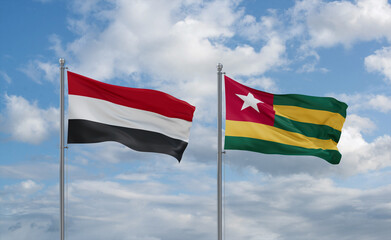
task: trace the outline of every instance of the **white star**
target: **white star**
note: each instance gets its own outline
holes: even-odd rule
[[[254,95],[250,93],[249,92],[247,96],[238,94],[235,94],[245,102],[243,104],[241,110],[248,108],[246,107],[251,107],[257,111],[258,113],[259,111],[257,104],[260,103],[265,103],[257,99],[253,96]]]

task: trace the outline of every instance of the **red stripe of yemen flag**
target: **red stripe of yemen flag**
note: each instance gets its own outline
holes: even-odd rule
[[[68,113],[69,117],[68,138],[68,143],[95,143],[107,141],[115,141],[123,144],[137,151],[162,153],[170,155],[180,161],[184,151],[187,146],[195,107],[166,93],[154,90],[133,88],[119,86],[103,83],[72,72],[68,72],[68,80],[69,106]]]
[[[226,119],[229,120],[251,122],[253,122],[273,126],[275,118],[275,112],[273,108],[273,99],[274,95],[269,93],[250,88],[237,82],[226,76],[225,75],[226,107]]]

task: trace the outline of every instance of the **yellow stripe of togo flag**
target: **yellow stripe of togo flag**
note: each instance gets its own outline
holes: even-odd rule
[[[226,128],[225,135],[228,136],[244,137],[258,139],[280,143],[295,146],[307,148],[312,149],[320,149],[337,150],[337,143],[332,140],[324,140],[305,136],[299,133],[296,133],[284,130],[267,125],[256,123],[250,122],[238,121],[226,120]]]
[[[339,131],[341,131],[345,118],[337,113],[321,110],[316,110],[304,108],[293,106],[277,105],[273,105],[276,115],[278,115],[300,122],[310,123],[330,126],[331,127]]]

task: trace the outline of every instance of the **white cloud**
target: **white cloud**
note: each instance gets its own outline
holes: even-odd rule
[[[329,70],[326,68],[317,68],[316,65],[318,64],[318,60],[316,60],[313,62],[305,63],[298,71],[299,73],[306,72],[306,73],[317,72],[327,73]]]
[[[3,80],[4,79],[5,82],[10,83],[12,82],[12,80],[6,72],[0,70],[0,76]]]
[[[227,47],[226,42],[235,35],[235,22],[242,18],[246,18],[240,10],[235,11],[236,1],[213,1],[209,2],[195,1],[170,1],[169,4],[162,1],[132,2],[125,1],[118,1],[115,8],[103,11],[93,5],[84,5],[79,24],[84,31],[82,37],[70,43],[67,48],[68,53],[71,53],[79,64],[74,64],[79,72],[90,73],[96,78],[104,80],[120,76],[128,76],[135,72],[149,72],[159,80],[157,84],[163,82],[176,85],[180,82],[190,82],[196,80],[206,87],[210,86],[208,79],[216,64],[220,61],[228,67],[229,71],[236,74],[251,75],[261,74],[273,67],[283,64],[283,55],[285,51],[284,41],[276,34],[268,33],[265,46],[258,51],[247,45],[241,45],[233,47]],[[86,16],[107,20],[104,28],[98,29],[92,26],[88,28],[82,26],[88,25]],[[105,12],[109,11],[111,17],[107,18]],[[183,14],[175,14],[181,10]],[[273,28],[272,23],[267,30]],[[183,15],[184,8],[187,14]]]
[[[133,173],[129,174],[120,174],[115,177],[117,179],[129,181],[146,181],[154,177],[156,175],[150,174],[136,173]]]
[[[373,95],[375,94],[365,94],[359,93],[361,94],[342,94],[336,95],[336,98],[347,103],[348,105],[348,112],[351,113],[356,113],[369,110],[373,110],[378,111],[384,113],[388,113],[391,109],[391,96],[389,96],[381,94]]]
[[[10,165],[0,165],[0,175],[5,178],[12,179],[27,179],[35,181],[39,180],[54,179],[58,179],[58,169],[59,165],[56,163],[35,162],[30,164]]]
[[[341,44],[348,47],[358,41],[366,41],[384,39],[391,40],[391,33],[388,31],[391,27],[391,7],[387,0],[358,0],[353,2],[349,1],[336,1],[326,2],[318,0],[306,0],[297,2],[293,12],[295,18],[304,20],[308,26],[308,31],[310,38],[310,45],[317,47],[330,47],[337,44]]]
[[[329,178],[313,177],[306,174],[299,174],[284,176],[266,176],[258,173],[254,174],[247,172],[243,173],[252,180],[228,180],[225,186],[226,200],[224,208],[227,239],[252,239],[267,238],[271,240],[284,239],[332,239],[336,238],[357,239],[363,236],[367,239],[386,239],[388,235],[387,219],[391,217],[391,207],[387,201],[391,190],[390,185],[385,184],[381,187],[361,190],[337,185]],[[216,196],[215,189],[204,189],[197,193],[191,192],[178,194],[177,189],[184,183],[193,181],[200,169],[193,170],[193,174],[187,175],[173,168],[168,177],[171,181],[158,183],[147,181],[123,184],[109,180],[80,180],[71,182],[68,187],[67,236],[73,239],[106,239],[110,238],[123,239],[190,239],[213,239],[216,235]],[[7,206],[7,213],[13,212],[4,224],[0,224],[0,230],[5,238],[22,239],[28,234],[40,239],[50,239],[58,235],[58,222],[53,220],[53,215],[57,215],[58,207],[57,187],[38,194],[31,192],[23,197],[26,202],[22,207],[18,204],[20,193],[12,191],[8,197],[2,201],[2,206]],[[193,184],[214,185],[216,179],[200,178]],[[27,185],[33,186],[32,181],[26,180]],[[210,166],[202,171],[214,169]],[[174,181],[177,177],[181,177],[179,181]]]
[[[383,49],[375,51],[375,53],[365,58],[365,65],[368,71],[371,72],[379,72],[385,76],[390,83],[391,83],[391,47],[384,47]]]
[[[47,109],[40,109],[36,102],[31,103],[22,97],[13,95],[9,96],[5,94],[5,109],[3,113],[1,131],[8,133],[13,140],[35,144],[38,144],[48,138],[51,132],[59,128],[59,110],[55,108],[51,107]]]
[[[250,41],[255,43],[261,40],[267,41],[269,39],[280,34],[279,31],[281,32],[282,24],[279,20],[279,18],[275,12],[269,9],[270,16],[262,16],[258,22],[255,17],[251,15],[246,15],[240,19],[239,18],[238,25],[238,33],[243,36]]]
[[[304,174],[279,177],[254,177],[251,181],[231,182],[226,186],[227,192],[226,221],[227,236],[233,239],[258,239],[266,237],[268,239],[312,239],[357,238],[374,239],[386,237],[387,233],[384,222],[384,218],[389,218],[391,209],[387,202],[373,196],[387,194],[391,189],[389,184],[382,188],[370,190],[360,190],[336,186],[332,180],[326,178],[312,177]],[[367,230],[379,228],[384,230],[372,232]],[[368,228],[362,229],[364,221]],[[384,216],[379,215],[379,210],[384,212]],[[381,206],[378,210],[376,206]]]
[[[266,77],[263,77],[259,78],[251,78],[247,80],[246,81],[245,85],[256,89],[264,89],[265,91],[269,91],[275,93],[278,91],[278,88],[272,78]]]
[[[386,113],[390,111],[391,109],[391,97],[390,97],[383,95],[377,95],[369,101],[369,104],[374,108],[382,112]]]
[[[55,34],[53,34],[49,36],[49,40],[50,44],[51,44],[50,49],[54,51],[59,58],[68,58],[68,56],[65,50],[63,49],[62,42],[59,36]]]
[[[37,83],[42,84],[42,81],[45,80],[50,82],[54,82],[56,79],[60,79],[57,77],[59,74],[59,66],[60,65],[49,62],[43,62],[39,60],[30,60],[26,65],[18,69],[26,75],[31,79]]]
[[[371,142],[367,142],[361,134],[372,130],[376,127],[373,122],[369,119],[352,114],[347,116],[346,122],[342,132],[341,138],[338,146],[343,156],[338,171],[343,174],[352,175],[360,173],[365,173],[374,170],[379,170],[391,166],[391,136],[387,135],[380,136],[376,138]]]
[[[311,56],[314,48],[323,47],[332,47],[339,44],[349,48],[354,44],[362,41],[385,40],[391,43],[391,34],[389,30],[391,27],[391,4],[386,0],[325,1],[321,0],[303,0],[296,2],[294,7],[288,11],[294,24],[290,30],[292,38],[298,38],[303,43],[299,49],[299,53],[305,57]],[[387,79],[389,83],[391,80],[390,50],[389,46],[384,48],[365,58],[365,64],[368,71],[373,72],[381,72]],[[320,61],[317,59],[313,62],[305,63],[299,72],[310,72],[317,71],[326,72],[329,70],[325,68],[316,69],[316,64]]]
[[[251,46],[239,46],[232,50],[227,50],[223,52],[224,60],[227,71],[229,70],[229,73],[235,73],[235,75],[260,75],[273,68],[283,64],[285,61],[282,56],[285,52],[285,47],[284,42],[281,38],[276,36],[269,39],[265,45],[257,53]]]
[[[8,185],[4,186],[5,191],[10,192],[14,192],[19,195],[24,196],[35,193],[43,188],[43,185],[37,183],[32,180],[28,179],[28,180],[20,182],[19,184],[13,185]]]

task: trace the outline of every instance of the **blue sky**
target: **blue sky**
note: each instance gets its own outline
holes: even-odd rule
[[[216,63],[221,62],[227,75],[249,86],[274,93],[296,93],[320,96],[332,96],[349,104],[347,118],[338,147],[342,155],[341,163],[334,166],[316,157],[268,155],[230,150],[224,156],[225,168],[225,239],[386,239],[391,233],[391,123],[391,3],[385,0],[326,1],[319,0],[245,1],[158,0],[154,1],[97,0],[79,1],[45,0],[0,2],[0,239],[57,239],[59,235],[58,165],[59,155],[59,57],[65,58],[69,70],[101,81],[125,86],[156,89],[167,92],[196,106],[196,110],[188,147],[180,164],[170,156],[136,152],[113,142],[84,145],[69,145],[66,154],[67,168],[66,235],[68,239],[135,239],[139,240],[176,239],[216,239],[216,158],[217,132]]]

